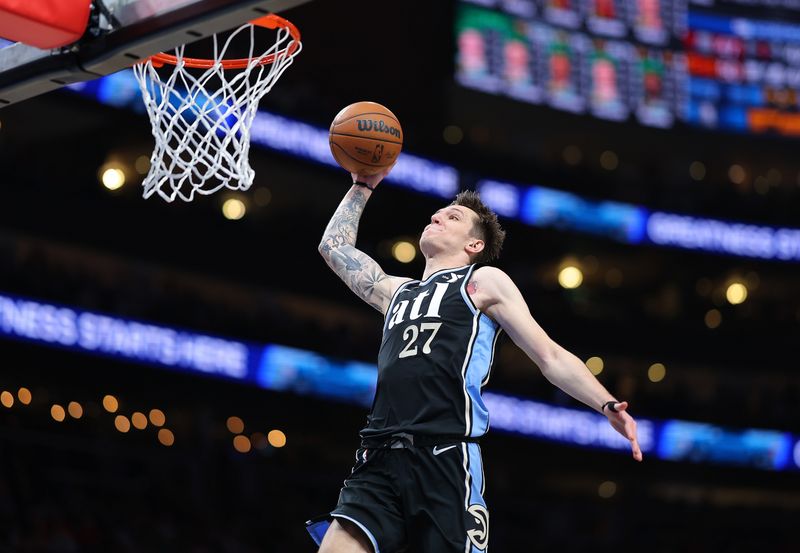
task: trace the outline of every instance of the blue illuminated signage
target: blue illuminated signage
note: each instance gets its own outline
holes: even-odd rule
[[[651,213],[643,207],[619,202],[591,200],[571,193],[539,186],[523,186],[487,179],[478,181],[476,188],[486,203],[500,215],[521,220],[530,225],[592,234],[631,244],[646,243],[744,257],[800,262],[800,229],[778,228],[732,223],[659,212]],[[328,130],[260,110],[255,116],[251,129],[251,139],[254,144],[332,167],[338,167],[330,152],[328,141]],[[454,167],[404,152],[386,180],[397,185],[450,200],[461,189],[461,175]],[[94,98],[106,104],[142,112],[144,108],[136,81],[130,71],[122,71],[97,80],[69,85],[69,89]]]
[[[745,257],[794,261],[800,261],[800,229],[776,228],[735,223],[659,212],[654,212],[647,221],[647,238],[657,245],[674,246],[686,249],[695,249]]]
[[[369,407],[375,394],[377,371],[375,364],[349,360],[337,360],[309,351],[272,344],[258,345],[109,316],[0,294],[0,336],[165,367],[171,369],[214,375],[246,382],[268,389],[327,398]],[[724,429],[710,424],[671,420],[663,422],[637,417],[639,442],[643,452],[666,460],[715,463],[770,470],[800,469],[800,436],[769,430],[746,429],[742,430]],[[586,409],[572,409],[487,391],[481,396],[489,411],[493,430],[580,446],[627,452],[631,445],[609,425],[605,417]]]
[[[0,295],[0,334],[13,338],[22,339],[86,352],[113,356],[136,362],[148,363],[235,378],[247,377],[250,352],[249,346],[239,342],[143,323],[22,299]]]
[[[628,243],[640,243],[643,237],[646,218],[646,211],[629,204],[608,201],[592,202],[571,193],[535,186],[527,189],[521,209],[520,218],[530,225],[569,229],[602,236]]]
[[[264,347],[256,376],[257,383],[264,388],[330,398],[357,403],[368,407],[372,402],[376,388],[377,370],[374,364],[352,361],[337,361],[310,351],[271,344]]]
[[[741,430],[728,430],[708,424],[672,420],[664,424],[658,449],[659,457],[664,459],[739,465],[763,469],[780,470],[790,466],[793,440],[790,434],[776,431],[751,429]]]
[[[487,392],[482,395],[490,413],[490,422],[493,429],[582,446],[596,447],[626,451],[630,450],[630,443],[610,426],[606,417],[599,414],[583,410],[556,407],[535,401]],[[656,423],[646,419],[637,419],[640,447],[645,454],[654,450],[656,438]]]

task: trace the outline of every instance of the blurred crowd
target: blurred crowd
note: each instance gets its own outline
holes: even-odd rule
[[[176,442],[171,448],[158,444],[150,429],[122,434],[114,430],[108,415],[88,407],[82,419],[59,423],[37,414],[38,406],[0,410],[0,551],[19,553],[173,553],[259,553],[316,551],[303,521],[332,509],[358,443],[353,430],[357,412],[350,407],[298,398],[282,398],[264,391],[258,402],[239,396],[240,411],[250,409],[264,420],[277,420],[286,411],[311,415],[288,429],[286,447],[234,451],[224,421],[225,410],[213,405],[201,406],[213,393],[236,397],[236,388],[209,384],[183,390],[184,403],[190,395],[195,403],[166,406],[168,424],[175,430]],[[515,437],[491,436],[483,445],[487,484],[485,496],[491,512],[491,550],[512,553],[548,551],[609,553],[620,550],[670,553],[770,551],[785,553],[796,551],[796,538],[789,532],[800,508],[800,498],[788,492],[768,492],[785,476],[717,472],[716,478],[707,478],[678,464],[646,460],[650,465],[637,465],[625,455],[556,446]],[[597,484],[613,478],[612,494],[597,495]],[[759,477],[765,493],[758,494]]]

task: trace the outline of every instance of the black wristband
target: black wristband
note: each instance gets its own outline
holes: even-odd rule
[[[361,181],[355,180],[354,182],[353,180],[353,185],[362,186],[372,191],[374,191],[374,187],[373,187],[366,183]]]
[[[613,412],[618,412],[614,405],[619,402],[615,400],[612,400],[605,403],[601,406],[601,412],[605,412],[606,407]]]

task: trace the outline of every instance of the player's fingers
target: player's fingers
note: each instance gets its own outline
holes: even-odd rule
[[[628,406],[628,402],[626,401],[622,401],[624,402],[619,402],[615,404],[615,409],[618,411],[622,411],[626,410]]]
[[[637,461],[642,461],[642,454],[641,449],[638,442],[637,429],[637,424],[633,419],[629,419],[625,426],[625,433],[631,444],[633,456]]]
[[[634,459],[638,461],[642,461],[643,456],[639,445],[637,440],[634,437],[631,444],[632,448],[632,452]]]
[[[629,418],[625,425],[625,432],[626,436],[629,440],[633,441],[637,440],[637,426],[634,420]]]

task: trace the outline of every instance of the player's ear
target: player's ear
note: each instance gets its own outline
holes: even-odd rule
[[[480,252],[484,249],[485,245],[484,241],[480,239],[474,238],[467,243],[466,248],[467,252],[472,255],[476,254]]]

